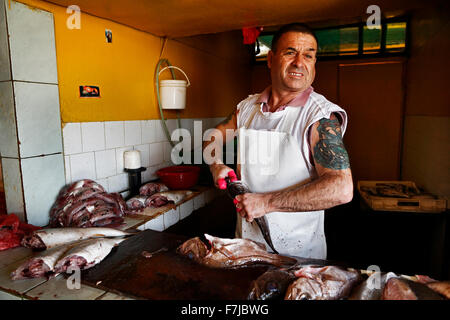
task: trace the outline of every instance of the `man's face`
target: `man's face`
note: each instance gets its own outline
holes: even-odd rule
[[[317,43],[313,36],[304,33],[296,32],[287,32],[281,36],[277,44],[276,52],[269,51],[268,56],[268,66],[271,70],[272,88],[282,91],[290,91],[301,92],[308,88],[313,82],[315,75],[315,67],[317,48]]]

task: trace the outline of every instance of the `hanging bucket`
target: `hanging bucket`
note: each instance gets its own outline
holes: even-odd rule
[[[159,75],[165,70],[169,68],[173,68],[177,69],[183,73],[187,80],[161,80],[160,85],[161,107],[164,109],[185,109],[186,103],[186,89],[190,84],[189,80],[186,74],[180,68],[173,66],[169,66],[162,69],[159,73]]]

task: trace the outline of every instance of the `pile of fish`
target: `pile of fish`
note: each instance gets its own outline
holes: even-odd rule
[[[392,272],[386,273],[359,270],[332,265],[326,265],[324,260],[294,258],[267,252],[264,244],[246,239],[224,239],[205,234],[208,244],[198,237],[187,240],[177,248],[177,253],[182,255],[199,264],[210,267],[228,269],[262,264],[269,265],[269,269],[255,280],[252,283],[248,296],[248,300],[274,300],[278,299],[293,300],[337,300],[341,299],[358,300],[420,300],[431,299],[435,300],[450,299],[450,281],[437,281],[426,276],[418,276],[410,277],[402,275],[399,276]]]
[[[288,268],[271,269],[267,271],[254,281],[248,297],[249,300],[273,300],[277,299],[294,300],[335,300],[339,299],[358,300],[437,300],[450,299],[450,281],[437,281],[428,277],[419,275],[412,277],[402,275],[398,276],[391,272],[386,273],[361,271],[350,268],[346,269],[338,266],[322,266],[297,264]]]
[[[78,268],[82,270],[90,268],[102,261],[111,251],[113,247],[125,240],[125,236],[134,234],[110,228],[54,228],[37,230],[22,240],[22,245],[35,250],[43,250],[26,261],[17,268],[11,275],[12,280],[55,276],[66,271],[70,268]]]
[[[190,239],[185,242],[176,249],[178,253],[187,257],[202,265],[217,268],[233,268],[255,264],[267,264],[281,267],[295,264],[297,260],[293,258],[267,252],[264,244],[259,243],[248,239],[229,239],[219,238],[206,234],[203,236],[209,241],[210,248],[198,237]]]
[[[50,227],[99,227],[119,225],[123,222],[123,217],[127,213],[126,205],[120,194],[116,193],[107,193],[105,189],[99,184],[92,180],[84,179],[68,185],[62,189],[50,211]]]
[[[176,205],[183,200],[189,195],[193,192],[188,190],[183,190],[169,191],[168,187],[162,183],[151,182],[141,186],[140,191],[138,196],[135,196],[126,201],[126,205],[129,211],[133,213],[137,213],[140,212],[146,208],[155,208],[167,205],[167,204],[171,203]]]

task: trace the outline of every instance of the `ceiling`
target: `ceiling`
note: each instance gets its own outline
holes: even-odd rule
[[[378,4],[384,16],[401,14],[410,9],[419,7],[426,1],[414,0],[278,0],[137,0],[48,0],[48,2],[67,7],[75,4],[79,6],[81,11],[99,17],[114,21],[157,36],[166,36],[171,38],[236,30],[246,27],[263,26],[274,26],[292,22],[319,23],[327,21],[343,22],[348,23],[349,19],[365,19],[370,15],[366,13],[368,5]]]

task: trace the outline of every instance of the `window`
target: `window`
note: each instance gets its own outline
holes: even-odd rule
[[[314,31],[318,40],[318,57],[333,58],[346,56],[357,57],[369,57],[385,55],[405,54],[407,49],[407,28],[408,26],[406,18],[396,18],[382,21],[381,25],[377,28],[368,28],[365,23],[343,26],[332,27],[323,29],[315,29]],[[271,34],[263,34],[258,37],[260,51],[255,56],[256,61],[266,61],[268,50],[270,50],[273,33]]]

